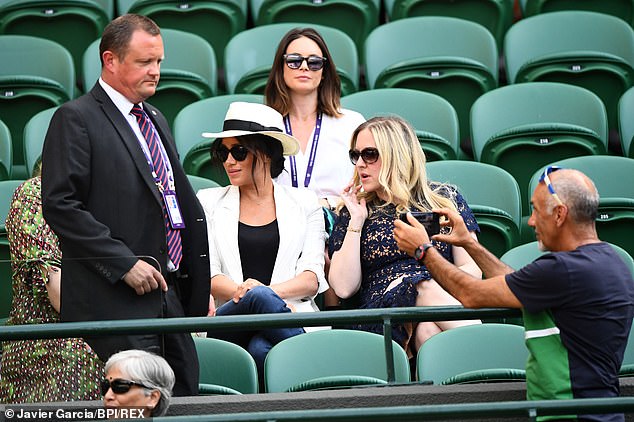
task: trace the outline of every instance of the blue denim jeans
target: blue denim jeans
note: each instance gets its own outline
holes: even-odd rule
[[[301,328],[268,328],[270,329],[239,331],[208,331],[207,336],[232,342],[245,348],[254,358],[258,369],[258,373],[261,381],[264,374],[264,361],[267,354],[272,347],[283,340],[306,332]],[[284,301],[271,289],[265,286],[257,286],[247,292],[239,302],[235,304],[232,299],[219,307],[216,312],[216,316],[276,313],[287,313],[291,312]]]

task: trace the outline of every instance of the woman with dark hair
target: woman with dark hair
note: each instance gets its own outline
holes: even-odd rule
[[[265,103],[284,116],[285,132],[294,136],[299,142],[300,147],[296,156],[290,157],[286,164],[286,170],[275,179],[280,184],[297,187],[302,186],[313,190],[320,199],[322,205],[331,208],[338,204],[340,191],[347,185],[352,176],[354,168],[347,159],[347,151],[350,138],[355,128],[366,120],[360,113],[340,108],[341,85],[334,61],[322,36],[313,28],[295,28],[288,32],[279,43],[265,91]]]
[[[221,133],[203,133],[204,137],[217,138],[212,147],[212,157],[222,163],[230,181],[230,186],[200,190],[197,194],[206,214],[209,233],[213,234],[209,240],[212,295],[217,302],[216,315],[227,315],[318,311],[313,298],[328,287],[324,277],[324,254],[325,234],[322,210],[315,194],[307,189],[296,189],[278,185],[272,178],[282,173],[285,155],[295,154],[299,148],[297,140],[283,132],[282,115],[265,105],[240,102],[234,102],[229,107]],[[261,375],[263,371],[264,358],[272,346],[285,339],[304,332],[303,328],[276,328],[236,332],[209,332],[208,336],[231,341],[246,348],[255,359]]]

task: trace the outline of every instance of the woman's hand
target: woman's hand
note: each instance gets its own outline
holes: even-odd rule
[[[368,216],[368,212],[365,198],[358,199],[358,193],[362,186],[360,185],[354,186],[352,180],[344,189],[341,195],[343,201],[350,214],[350,226],[356,229],[360,229],[363,225]]]
[[[264,284],[255,279],[249,278],[239,285],[234,293],[233,298],[234,303],[238,303],[241,298],[251,289],[258,286],[264,286]]]
[[[212,317],[216,315],[216,309],[214,297],[210,294],[209,297],[209,305],[208,312],[207,316]]]

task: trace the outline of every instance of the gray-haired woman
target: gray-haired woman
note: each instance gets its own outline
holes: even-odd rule
[[[144,417],[161,416],[165,414],[168,408],[175,380],[174,372],[165,359],[157,355],[141,350],[125,350],[111,356],[106,363],[105,368],[106,377],[101,384],[102,393],[104,397],[104,404],[106,408],[124,408],[128,409],[135,408],[142,412]]]

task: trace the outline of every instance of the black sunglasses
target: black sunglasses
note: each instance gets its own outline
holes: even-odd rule
[[[296,54],[285,54],[283,57],[287,66],[291,69],[299,69],[304,61],[306,61],[308,69],[312,71],[317,71],[323,68],[324,64],[327,59],[324,57],[313,55],[307,57]]]
[[[360,151],[355,149],[356,150],[349,150],[349,157],[352,164],[356,165],[360,157],[366,164],[370,164],[374,163],[378,160],[379,156],[379,152],[376,148],[368,147]]]
[[[236,161],[244,161],[246,158],[248,153],[248,149],[242,145],[236,144],[230,149],[223,145],[219,145],[215,150],[215,154],[218,159],[223,163],[227,160],[230,152]]]
[[[115,379],[111,381],[107,379],[103,379],[100,384],[101,390],[102,395],[105,396],[110,388],[114,394],[124,394],[128,392],[132,386],[136,385],[148,389],[152,389],[143,384],[135,382],[130,380],[120,379]]]

